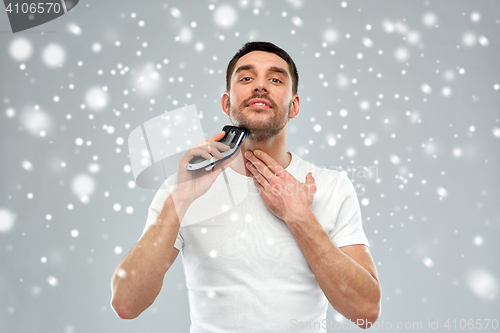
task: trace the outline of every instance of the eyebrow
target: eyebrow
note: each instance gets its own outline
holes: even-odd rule
[[[270,71],[283,74],[289,79],[289,77],[288,72],[284,69],[280,67],[274,66],[272,66],[268,68]],[[245,65],[238,67],[239,68],[235,71],[235,75],[239,73],[241,71],[254,69],[255,68],[253,65],[249,64],[250,65]]]

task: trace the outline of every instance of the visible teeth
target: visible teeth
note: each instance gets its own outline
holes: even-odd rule
[[[261,102],[257,103],[254,103],[254,105],[267,105],[264,103],[259,103]]]

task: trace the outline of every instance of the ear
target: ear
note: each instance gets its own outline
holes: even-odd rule
[[[293,97],[292,106],[290,110],[289,117],[289,119],[292,119],[298,116],[300,108],[300,98],[298,94],[295,94]]]
[[[221,106],[222,110],[225,114],[229,116],[229,92],[227,91],[225,91],[222,96],[221,99]]]

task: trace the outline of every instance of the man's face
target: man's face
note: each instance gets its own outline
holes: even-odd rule
[[[224,94],[222,102],[224,112],[228,114],[233,125],[249,129],[248,139],[255,141],[264,141],[280,133],[287,124],[289,118],[294,118],[298,113],[298,95],[292,95],[292,80],[287,62],[280,57],[272,53],[260,51],[253,51],[240,58],[237,62],[231,80],[231,91]]]

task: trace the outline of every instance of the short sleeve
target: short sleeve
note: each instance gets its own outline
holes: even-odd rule
[[[362,227],[362,220],[360,208],[357,196],[353,184],[346,175],[340,174],[333,191],[331,199],[335,201],[331,206],[335,207],[337,211],[336,217],[333,228],[330,230],[329,235],[333,242],[339,247],[350,245],[361,244],[368,245],[368,241]]]
[[[155,195],[150,206],[149,205],[147,220],[142,234],[139,240],[142,238],[151,225],[155,223],[158,216],[163,208],[165,201],[170,194],[172,187],[169,186],[170,181],[170,177],[169,177]],[[182,249],[184,242],[179,230],[174,246],[176,248],[180,251]]]

